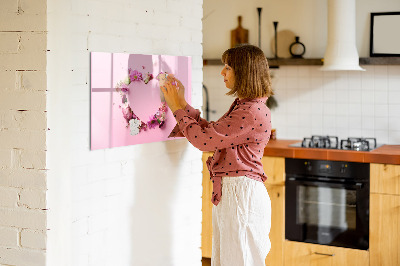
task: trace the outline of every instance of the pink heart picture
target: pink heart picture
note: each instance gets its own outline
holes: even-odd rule
[[[170,133],[176,122],[171,112],[167,107],[159,87],[159,81],[157,77],[162,80],[167,72],[173,74],[185,85],[185,98],[190,104],[191,94],[191,62],[190,57],[180,56],[152,55],[113,53],[99,53],[91,52],[91,149],[98,149],[167,140]]]

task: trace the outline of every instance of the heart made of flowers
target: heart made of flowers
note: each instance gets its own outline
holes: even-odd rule
[[[121,81],[117,83],[115,90],[120,93],[122,105],[121,103],[122,112],[123,116],[127,123],[126,127],[130,127],[130,135],[136,135],[148,129],[160,128],[164,126],[166,121],[166,112],[169,111],[165,101],[162,101],[160,106],[155,114],[151,116],[147,122],[142,121],[132,110],[131,105],[128,98],[129,88],[129,84],[136,82],[143,82],[147,84],[153,79],[153,75],[149,73],[144,74],[136,70],[129,68],[128,73],[128,77]],[[163,82],[167,78],[168,74],[167,72],[160,72],[156,78],[159,82]]]

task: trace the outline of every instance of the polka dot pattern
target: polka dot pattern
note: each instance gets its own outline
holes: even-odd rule
[[[209,122],[200,117],[200,111],[195,109],[189,105],[185,106],[185,110],[177,110],[174,114],[178,123],[169,136],[172,137],[183,135],[188,139],[193,146],[203,151],[215,151],[214,155],[207,160],[207,166],[210,172],[211,180],[213,184],[213,193],[212,200],[213,204],[217,205],[221,199],[222,194],[221,187],[221,181],[224,176],[245,176],[263,182],[267,179],[261,163],[264,149],[268,142],[271,125],[270,111],[265,104],[267,98],[259,98],[257,99],[236,99],[232,104],[229,110],[217,122]]]

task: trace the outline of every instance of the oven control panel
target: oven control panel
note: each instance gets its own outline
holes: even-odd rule
[[[321,176],[341,178],[369,179],[369,164],[367,163],[348,162],[338,161],[316,160],[298,159],[286,158],[286,162],[285,166],[286,170],[286,174],[304,176]]]
[[[319,170],[322,173],[330,173],[332,171],[332,167],[331,163],[327,162],[328,163],[322,163],[318,164]]]

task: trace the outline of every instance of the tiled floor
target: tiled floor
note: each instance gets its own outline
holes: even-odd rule
[[[209,258],[204,258],[203,256],[202,261],[202,266],[211,266],[211,259]]]

